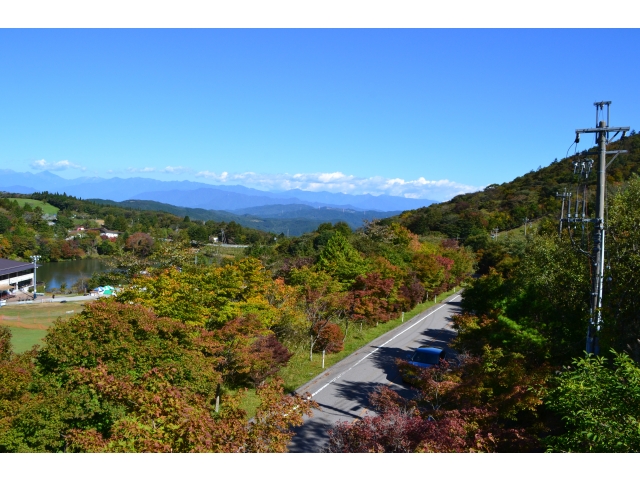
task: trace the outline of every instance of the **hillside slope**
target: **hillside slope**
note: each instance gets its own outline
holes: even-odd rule
[[[439,232],[450,238],[458,238],[463,240],[473,235],[487,233],[496,227],[501,231],[511,229],[522,225],[524,218],[537,219],[542,217],[559,218],[562,202],[555,196],[557,192],[573,191],[575,196],[576,181],[573,171],[573,162],[578,159],[589,158],[597,160],[597,148],[593,147],[587,151],[559,160],[555,160],[548,166],[528,173],[506,183],[489,185],[483,191],[456,196],[450,201],[432,205],[415,210],[404,211],[401,215],[387,218],[384,223],[398,221],[414,233],[423,235],[432,232]],[[608,150],[629,150],[628,154],[620,155],[608,169],[607,181],[609,190],[627,181],[632,175],[640,173],[640,135],[633,134],[626,138],[610,144]],[[587,211],[592,212],[594,208],[596,173],[594,168],[588,181],[590,202]]]

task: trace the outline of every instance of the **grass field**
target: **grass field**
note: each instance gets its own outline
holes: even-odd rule
[[[27,329],[15,327],[8,327],[11,332],[12,336],[11,342],[13,351],[17,353],[25,352],[35,345],[43,345],[43,339],[46,335],[47,331],[45,330]]]
[[[39,206],[43,211],[43,213],[48,214],[57,214],[59,208],[44,202],[37,200],[32,199],[14,198],[9,198],[9,200],[16,200],[21,207],[28,203],[33,207]]]
[[[10,328],[12,335],[12,340],[13,350],[18,353],[26,351],[36,344],[41,344],[42,340],[46,334],[47,329],[58,317],[67,318],[76,313],[81,312],[85,303],[80,301],[61,304],[54,303],[31,304],[18,306],[8,305],[0,308],[0,325],[6,326]]]

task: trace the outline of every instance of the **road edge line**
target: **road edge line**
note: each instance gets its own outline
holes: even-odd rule
[[[383,343],[370,352],[349,368],[341,372],[309,396],[312,398],[329,385],[337,380],[352,369],[392,340],[396,338],[420,323],[455,299],[461,295],[458,291],[446,299],[435,309],[435,305],[426,311],[410,320],[413,323]],[[330,368],[334,368],[354,355],[364,349],[371,347],[382,337],[404,326],[400,325],[392,330],[383,334],[357,350],[350,355],[341,360]],[[315,381],[320,377],[326,375],[324,371],[294,391],[297,395],[304,393],[306,387]]]

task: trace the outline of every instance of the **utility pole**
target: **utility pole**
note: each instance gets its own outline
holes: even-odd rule
[[[30,257],[33,262],[34,267],[34,281],[33,279],[34,285],[34,294],[33,296],[34,302],[37,298],[37,284],[36,277],[37,261],[42,257],[39,255],[34,255]]]
[[[571,193],[566,193],[566,187],[563,194],[556,193],[556,197],[558,198],[562,198],[562,202],[561,213],[559,224],[559,236],[561,236],[562,227],[563,225],[563,221],[565,220],[564,215],[565,199],[568,198],[569,200],[569,205],[570,207],[571,199]]]
[[[624,151],[606,151],[607,144],[621,133],[623,139],[630,127],[613,127],[609,126],[610,107],[611,101],[594,102],[596,109],[596,127],[591,129],[582,129],[576,130],[576,138],[575,143],[579,143],[581,133],[594,133],[599,152],[596,209],[596,215],[595,219],[578,218],[577,205],[574,221],[589,221],[594,223],[593,240],[593,248],[590,257],[592,276],[590,315],[586,343],[586,350],[587,354],[599,355],[599,334],[603,322],[601,313],[603,289],[605,249],[605,227],[604,223],[606,184],[606,169],[620,153],[628,153]],[[608,164],[606,157],[607,153],[616,154]],[[606,120],[604,120],[604,109],[606,105]],[[572,218],[568,218],[567,223],[571,222]],[[610,139],[609,134],[614,134]],[[569,200],[569,212],[571,202]]]

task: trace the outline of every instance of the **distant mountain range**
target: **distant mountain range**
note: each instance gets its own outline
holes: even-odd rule
[[[237,210],[232,213],[227,211],[183,207],[147,200],[128,200],[120,202],[100,199],[87,199],[96,203],[140,210],[153,210],[162,211],[183,217],[188,215],[191,220],[226,222],[233,221],[243,226],[270,232],[296,236],[315,230],[322,223],[328,222],[333,223],[340,221],[346,222],[351,228],[356,229],[362,226],[364,220],[380,219],[395,215],[402,212],[389,212],[359,211],[334,207],[321,207],[315,208],[307,205],[297,204],[288,204],[260,206]]]
[[[66,179],[47,171],[34,174],[29,172],[17,172],[4,168],[0,173],[0,190],[15,193],[27,194],[42,191],[62,193],[85,199],[98,198],[120,202],[126,200],[151,200],[177,206],[210,210],[243,211],[250,208],[272,205],[304,205],[312,207],[328,207],[358,211],[394,212],[415,209],[435,203],[433,200],[415,199],[385,195],[354,195],[339,193],[303,191],[298,189],[275,192],[264,191],[237,185],[212,185],[200,182],[182,181],[164,181],[138,177],[125,179],[116,177],[108,179],[96,177],[83,177],[75,179]]]

